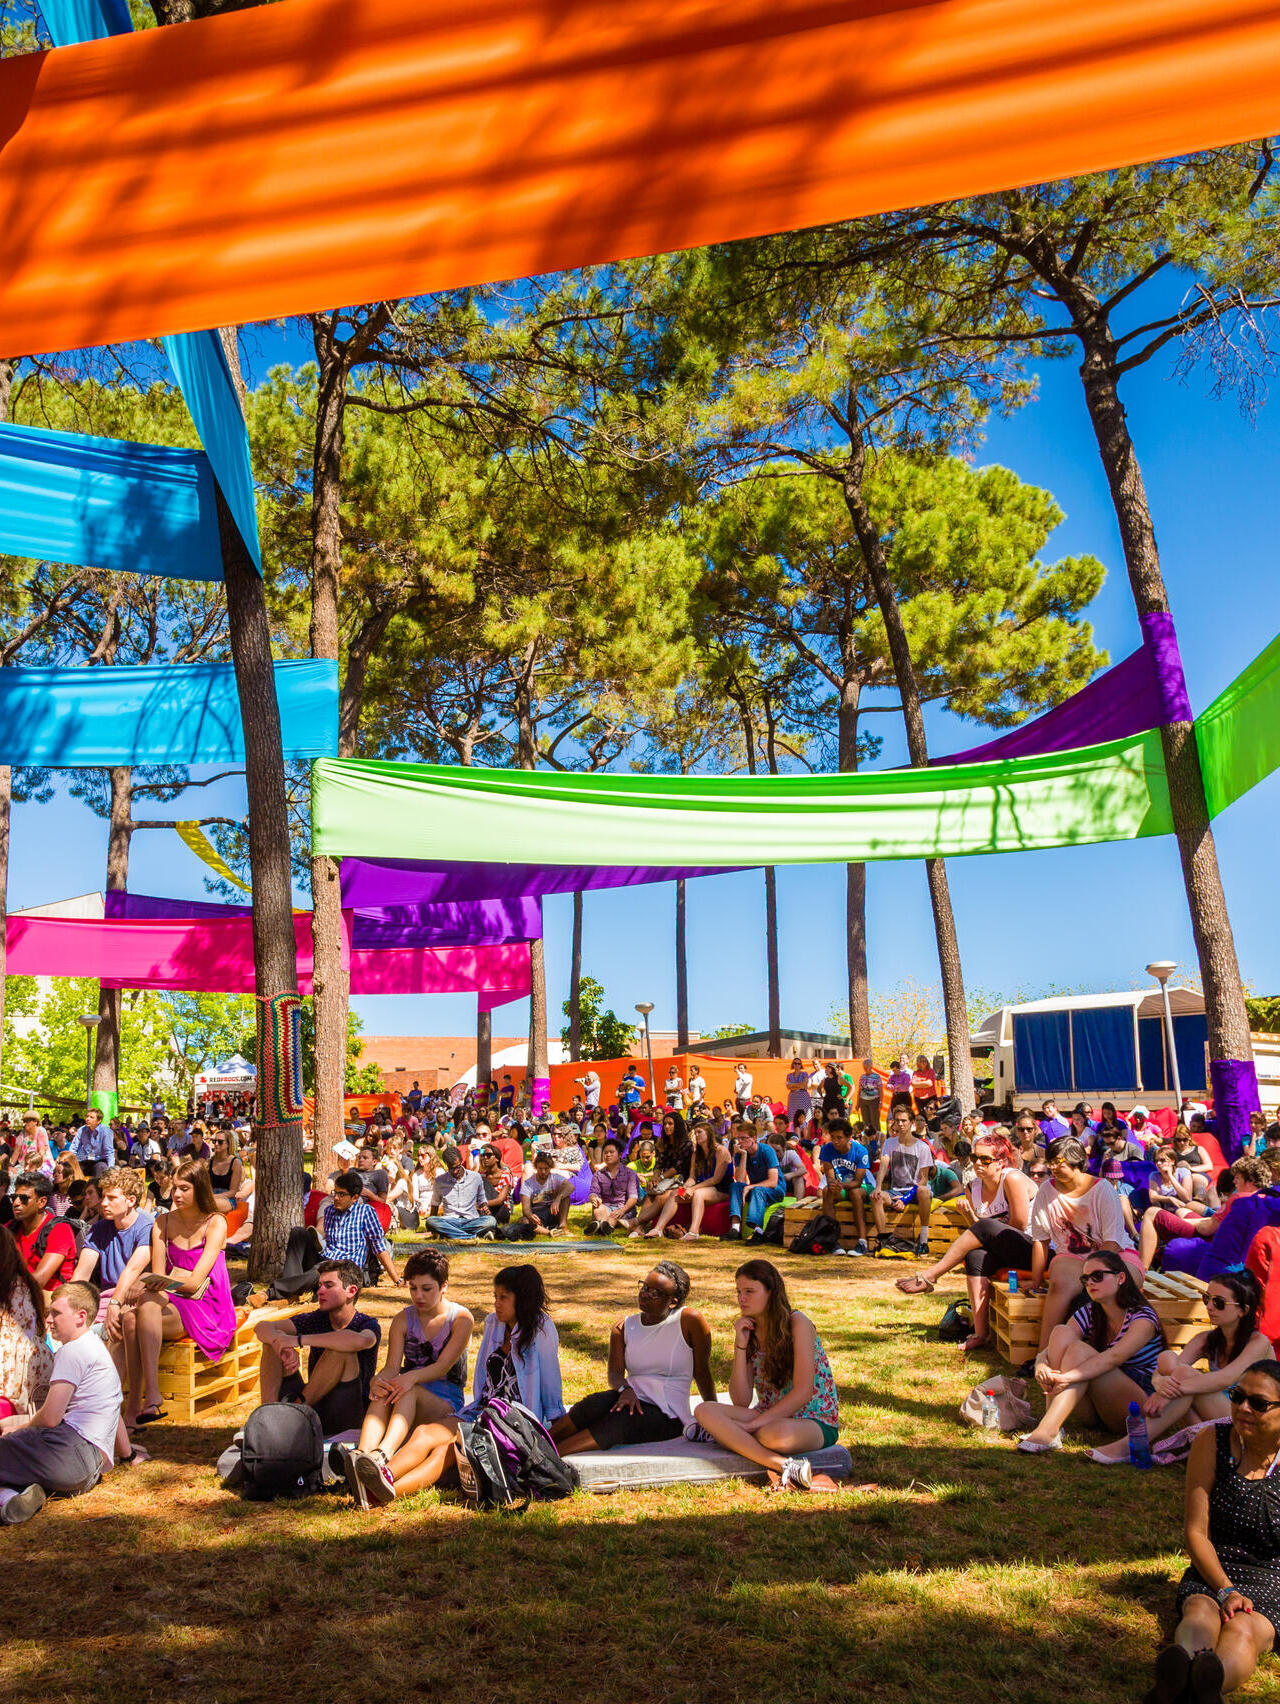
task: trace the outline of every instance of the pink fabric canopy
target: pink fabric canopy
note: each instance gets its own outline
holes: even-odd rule
[[[13,974],[95,978],[105,987],[173,991],[255,993],[251,920],[247,916],[224,919],[85,919],[27,916],[7,920],[7,972]],[[343,961],[350,969],[352,994],[474,992],[480,996],[482,1011],[528,995],[530,988],[529,947],[523,942],[495,946],[350,950],[351,913],[344,912]],[[293,916],[300,993],[312,993],[313,961],[310,912]]]

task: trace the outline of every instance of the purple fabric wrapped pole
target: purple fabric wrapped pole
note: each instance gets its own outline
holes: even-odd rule
[[[1210,1060],[1209,1067],[1217,1136],[1229,1162],[1239,1157],[1243,1143],[1251,1135],[1251,1114],[1261,1109],[1256,1067],[1252,1061]]]
[[[359,911],[367,907],[414,906],[491,898],[510,900],[579,891],[588,891],[733,873],[721,868],[670,868],[619,866],[546,867],[526,864],[451,862],[426,863],[410,860],[343,858],[341,872],[343,904]]]
[[[536,898],[518,897],[424,904],[360,907],[354,911],[352,948],[364,950],[501,944],[542,938],[541,908]],[[221,918],[252,915],[249,905],[226,905],[205,901],[189,901],[110,891],[105,896],[106,917],[142,919]]]
[[[1030,756],[1074,749],[1128,737],[1171,722],[1193,720],[1172,616],[1159,612],[1141,617],[1144,645],[1049,712],[993,740],[952,755],[931,759],[932,764],[946,765]]]

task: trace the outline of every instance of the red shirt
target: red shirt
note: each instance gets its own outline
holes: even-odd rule
[[[19,1235],[14,1226],[14,1233],[23,1260],[29,1272],[34,1275],[41,1259],[52,1251],[60,1252],[64,1258],[47,1287],[70,1281],[76,1262],[75,1238],[71,1227],[64,1222],[58,1222],[52,1213],[46,1211],[29,1235]],[[51,1226],[43,1254],[37,1253],[37,1242],[45,1225]]]
[[[491,1137],[485,1145],[493,1148],[498,1154],[504,1166],[514,1177],[523,1174],[524,1154],[520,1143],[509,1137]]]

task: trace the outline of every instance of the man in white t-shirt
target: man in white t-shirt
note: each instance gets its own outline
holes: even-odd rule
[[[753,1077],[743,1064],[739,1064],[735,1069],[735,1096],[739,1113],[743,1113],[752,1097],[753,1085]]]
[[[59,1343],[46,1399],[35,1413],[12,1415],[0,1421],[0,1525],[18,1525],[30,1519],[43,1507],[49,1493],[73,1495],[92,1489],[112,1464],[123,1395],[119,1378],[106,1346],[90,1329],[98,1315],[99,1293],[91,1283],[74,1281],[58,1287],[49,1306],[46,1324]]]
[[[699,1066],[695,1064],[690,1067],[688,1083],[688,1094],[691,1107],[696,1107],[702,1105],[705,1097],[706,1083]]]
[[[932,1198],[928,1183],[934,1160],[931,1148],[921,1139],[913,1136],[911,1114],[905,1106],[894,1107],[890,1120],[889,1135],[881,1152],[876,1175],[876,1187],[871,1196],[879,1246],[889,1243],[885,1207],[910,1208],[919,1222],[915,1252],[921,1256],[927,1255]]]
[[[585,1107],[589,1110],[598,1108],[600,1099],[601,1087],[601,1081],[599,1075],[593,1067],[589,1067],[583,1076],[573,1081],[582,1087]]]

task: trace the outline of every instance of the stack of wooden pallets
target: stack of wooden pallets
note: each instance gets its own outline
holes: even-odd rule
[[[1211,1323],[1204,1302],[1205,1282],[1188,1274],[1148,1272],[1144,1286],[1145,1295],[1160,1318],[1169,1348],[1179,1349]],[[1026,1294],[1022,1289],[1012,1295],[1002,1281],[993,1286],[991,1315],[996,1344],[1004,1360],[1019,1366],[1037,1353],[1045,1297]],[[1020,1282],[1027,1283],[1025,1274]]]
[[[948,1249],[968,1223],[952,1203],[935,1203],[931,1214],[929,1240],[929,1258],[936,1259]],[[784,1246],[788,1245],[808,1221],[823,1210],[819,1197],[797,1202],[788,1201],[784,1213]],[[918,1225],[913,1212],[908,1208],[901,1213],[887,1212],[886,1221],[889,1234],[898,1234],[913,1241],[918,1233]],[[841,1228],[841,1245],[851,1250],[857,1237],[852,1208],[842,1198],[835,1215]],[[873,1241],[875,1233],[872,1209],[868,1197],[864,1209],[869,1239]]]

